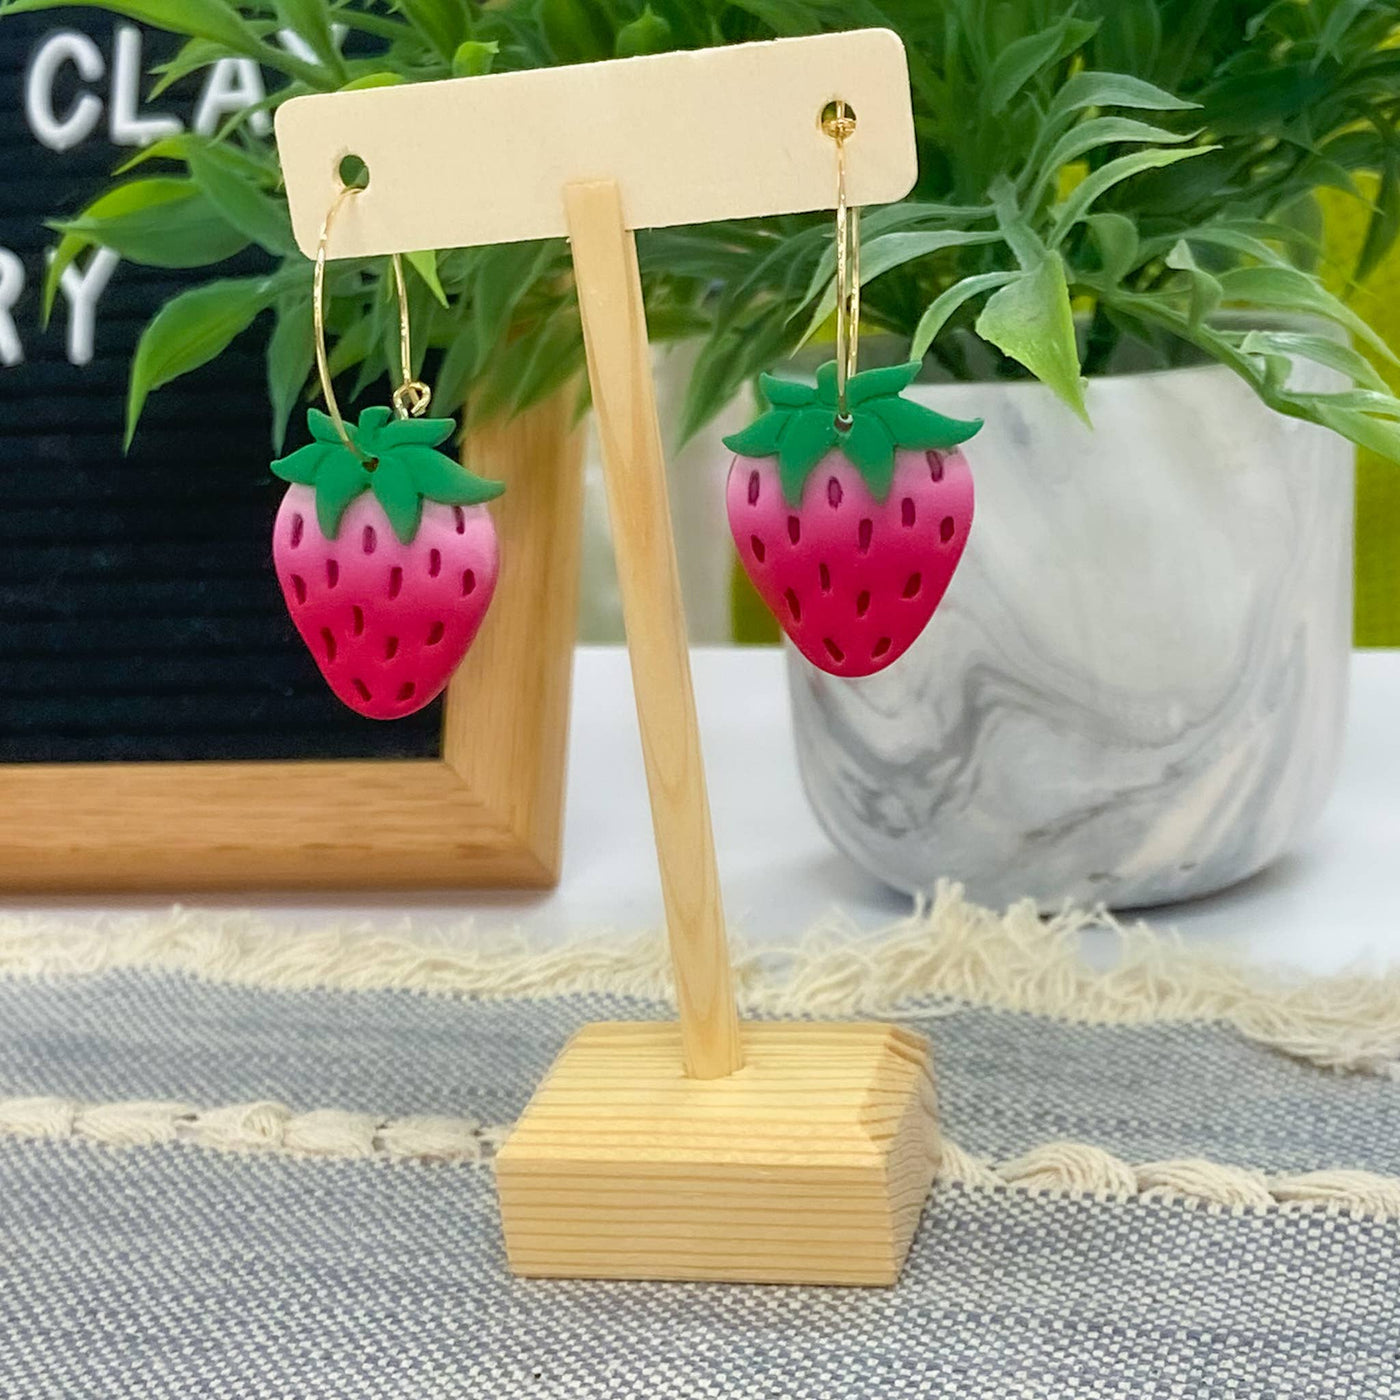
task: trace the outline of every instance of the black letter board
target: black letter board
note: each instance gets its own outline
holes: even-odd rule
[[[130,354],[147,319],[168,296],[193,282],[257,271],[257,255],[248,252],[213,269],[177,273],[78,259],[87,287],[59,297],[48,331],[38,329],[45,255],[56,239],[43,220],[76,213],[99,192],[115,167],[153,133],[192,124],[210,77],[196,75],[153,104],[144,103],[150,65],[173,52],[173,40],[85,9],[0,20],[0,504],[0,763],[43,761],[399,758],[435,756],[439,750],[440,704],[392,725],[361,719],[331,696],[286,616],[271,565],[270,528],[284,484],[273,478],[263,353],[266,317],[212,365],[153,394],[128,455],[120,449]],[[289,445],[303,439],[294,422]]]

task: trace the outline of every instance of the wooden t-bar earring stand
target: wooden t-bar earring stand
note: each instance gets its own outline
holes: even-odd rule
[[[568,1043],[498,1155],[496,1169],[509,1264],[532,1275],[887,1284],[896,1280],[935,1169],[936,1127],[927,1042],[888,1024],[738,1023],[694,700],[633,229],[834,208],[835,152],[820,123],[829,102],[845,101],[858,123],[848,146],[847,194],[851,205],[899,200],[915,183],[916,158],[904,51],[894,33],[868,30],[568,67],[294,99],[278,111],[277,136],[298,244],[311,255],[345,155],[362,158],[370,183],[337,223],[329,255],[343,258],[564,236],[571,242],[594,409],[597,418],[678,1002],[677,1022],[591,1024]]]

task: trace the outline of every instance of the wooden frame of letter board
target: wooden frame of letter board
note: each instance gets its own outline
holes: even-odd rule
[[[504,564],[496,597],[477,640],[447,692],[440,757],[424,760],[169,762],[0,765],[0,889],[15,891],[185,890],[248,887],[550,886],[560,868],[568,712],[577,602],[582,502],[581,437],[573,421],[572,395],[561,395],[511,421],[469,436],[465,454],[477,472],[508,482],[509,490],[493,504]]]

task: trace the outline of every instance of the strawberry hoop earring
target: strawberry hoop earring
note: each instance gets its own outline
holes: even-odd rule
[[[758,387],[770,407],[745,429],[723,440],[736,455],[727,482],[729,524],[745,571],[798,650],[819,669],[843,677],[868,676],[889,666],[912,645],[932,617],[960,561],[973,521],[973,486],[969,467],[958,446],[979,431],[982,422],[953,420],[903,396],[922,368],[917,361],[857,373],[860,301],[859,210],[847,201],[847,146],[857,138],[857,114],[838,98],[820,116],[821,130],[834,141],[836,156],[836,358],[817,369],[814,386],[760,374]]]
[[[312,307],[316,364],[327,411],[307,410],[312,443],[272,464],[273,473],[289,482],[273,530],[273,561],[290,616],[333,692],[349,707],[370,718],[394,720],[420,710],[442,692],[476,636],[495,589],[500,564],[494,526],[483,504],[501,493],[502,485],[476,476],[437,448],[456,433],[454,420],[426,418],[432,391],[412,375],[409,305],[401,258],[393,253],[391,263],[399,316],[400,383],[392,395],[392,407],[370,407],[351,425],[343,419],[329,372],[324,309],[326,270],[334,220],[367,187],[342,183],[321,225],[313,281]]]

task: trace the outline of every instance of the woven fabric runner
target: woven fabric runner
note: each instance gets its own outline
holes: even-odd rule
[[[740,982],[751,1013],[897,1014],[934,1040],[946,1143],[941,1174],[900,1284],[891,1291],[520,1281],[505,1271],[490,1166],[492,1150],[571,1031],[588,1020],[666,1017],[661,942],[537,955],[219,924],[191,915],[95,931],[28,925],[0,927],[0,1396],[7,1400],[542,1397],[636,1400],[888,1400],[909,1396],[1153,1400],[1157,1397],[1400,1397],[1400,1038],[1395,979],[1263,984],[1132,933],[1118,971],[1100,975],[1076,960],[1084,919],[1045,927],[1023,910],[1000,921],[950,893],[879,943],[834,940],[782,962],[746,961]]]

